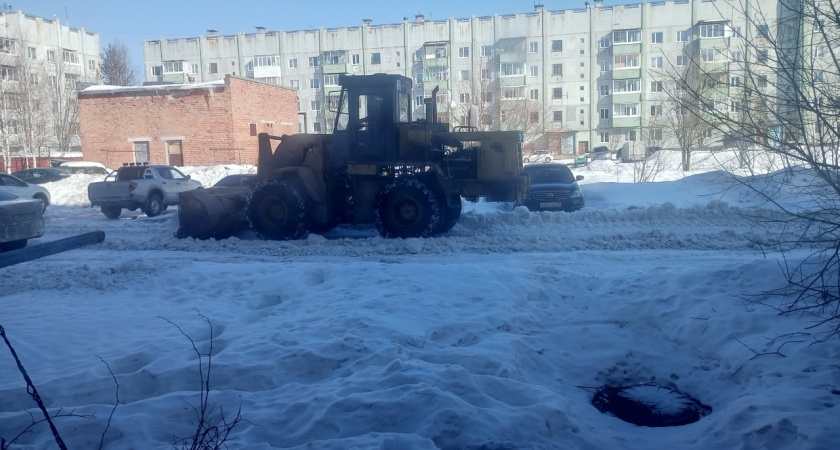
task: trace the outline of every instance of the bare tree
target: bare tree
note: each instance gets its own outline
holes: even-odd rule
[[[25,55],[18,55],[13,70],[14,89],[16,98],[11,103],[11,113],[17,125],[17,142],[27,157],[32,158],[32,166],[37,167],[37,158],[41,157],[49,139],[49,106],[50,100],[42,86],[46,82],[47,74],[43,66]],[[26,40],[20,39],[21,48],[26,48]]]
[[[127,86],[134,85],[137,81],[137,71],[131,61],[128,49],[125,44],[119,41],[114,41],[104,48],[101,55],[100,73],[104,84],[119,86]]]
[[[78,141],[79,128],[78,121],[78,104],[77,99],[79,76],[68,71],[68,65],[62,61],[57,61],[55,65],[55,73],[52,77],[47,91],[50,103],[49,113],[53,131],[52,138],[53,147],[62,152],[68,152]]]
[[[814,318],[812,329],[817,340],[825,340],[840,334],[840,103],[837,96],[837,87],[840,77],[840,3],[830,0],[782,0],[770,10],[763,11],[753,3],[743,0],[737,11],[747,22],[745,35],[736,37],[744,57],[731,64],[730,75],[744,78],[727,110],[713,109],[700,117],[706,126],[717,129],[747,155],[749,149],[762,149],[783,162],[785,168],[779,172],[751,178],[743,184],[777,207],[781,214],[756,219],[783,223],[787,232],[779,241],[758,243],[771,249],[784,251],[803,246],[813,249],[809,257],[785,265],[786,287],[770,293],[780,300],[772,305],[783,313],[803,314]],[[779,201],[775,193],[783,189],[796,192],[803,201],[800,205],[794,206]],[[790,180],[797,167],[808,169],[795,184]],[[691,91],[688,100],[702,101],[701,92]],[[810,183],[802,183],[811,173],[814,177]],[[765,292],[759,301],[768,302]],[[745,156],[743,164],[752,163]]]
[[[17,123],[14,113],[16,109],[15,103],[19,101],[16,90],[16,82],[15,82],[4,77],[0,79],[0,150],[2,152],[4,167],[7,173],[11,172],[12,153],[11,152],[14,137],[17,133]]]

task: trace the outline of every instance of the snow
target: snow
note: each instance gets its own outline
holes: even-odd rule
[[[241,405],[242,420],[228,438],[229,449],[636,449],[669,448],[826,449],[840,442],[836,419],[840,402],[840,347],[836,338],[816,344],[812,317],[778,315],[775,309],[748,302],[745,297],[784,285],[780,264],[805,257],[811,251],[797,247],[784,254],[763,251],[755,242],[775,242],[786,231],[771,223],[754,223],[748,216],[771,211],[762,197],[749,191],[724,169],[726,160],[696,157],[697,170],[681,172],[674,157],[661,152],[667,163],[652,183],[632,183],[633,165],[600,160],[572,171],[581,176],[587,207],[576,213],[533,212],[508,204],[469,202],[453,231],[427,239],[383,239],[370,226],[348,226],[293,242],[260,241],[247,232],[223,241],[176,240],[177,214],[172,208],[157,218],[125,210],[120,220],[109,220],[87,203],[86,185],[102,177],[80,174],[46,186],[54,199],[45,216],[47,233],[32,245],[94,230],[104,230],[105,242],[0,269],[0,322],[49,411],[96,417],[60,417],[54,423],[69,448],[97,448],[118,394],[119,402],[104,438],[104,449],[168,449],[194,432],[200,395],[199,361],[187,334],[204,357],[212,344],[209,408],[211,425],[219,423],[221,409],[229,421]],[[684,392],[713,410],[692,425],[657,428],[638,427],[598,411],[590,402],[598,387],[653,383]],[[0,355],[0,438],[11,439],[41,415],[5,345]],[[252,166],[184,167],[184,172],[208,186],[228,173],[255,172]],[[10,448],[56,448],[47,425],[39,422]],[[779,202],[804,207],[796,187],[811,183],[808,171],[795,170],[791,187],[776,194]]]

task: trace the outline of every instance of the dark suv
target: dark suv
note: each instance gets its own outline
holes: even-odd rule
[[[531,183],[529,193],[520,203],[532,211],[549,210],[561,210],[569,212],[580,210],[585,204],[583,193],[577,182],[585,178],[581,175],[575,177],[566,165],[558,163],[547,163],[549,164],[530,165],[524,166],[524,172],[531,175]]]

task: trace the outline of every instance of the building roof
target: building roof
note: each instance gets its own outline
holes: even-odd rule
[[[162,93],[174,91],[186,91],[199,90],[220,87],[224,87],[228,85],[228,78],[208,82],[185,84],[161,84],[137,86],[92,85],[79,91],[79,95],[94,95],[103,94],[132,93],[137,94]]]

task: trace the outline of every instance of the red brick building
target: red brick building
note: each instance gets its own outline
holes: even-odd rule
[[[171,164],[175,165],[256,164],[258,156],[257,133],[266,132],[275,135],[299,133],[298,99],[297,90],[229,75],[225,79],[209,83],[147,86],[92,86],[79,92],[79,122],[84,159],[99,162],[113,168],[129,163]]]

